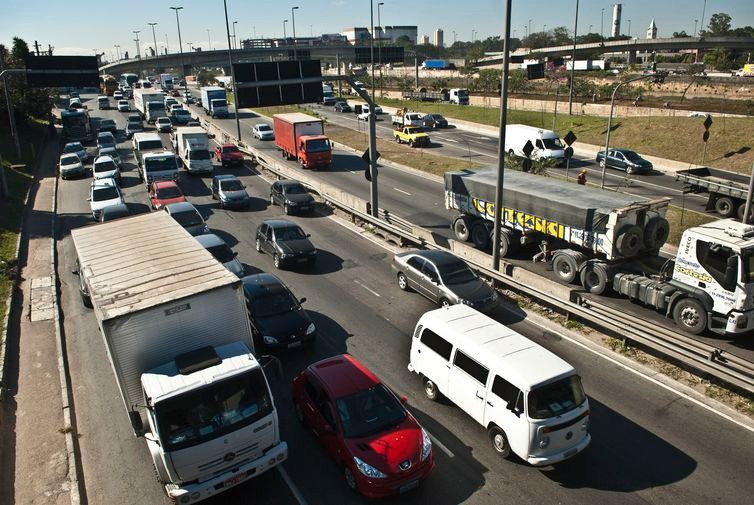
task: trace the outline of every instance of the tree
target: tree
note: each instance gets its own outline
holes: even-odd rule
[[[710,52],[709,52],[704,55],[704,63],[709,66],[710,66],[719,71],[725,71],[737,68],[737,64],[732,57],[729,50],[722,48],[718,48]]]
[[[710,18],[708,26],[708,31],[705,32],[705,35],[723,36],[729,34],[731,30],[731,16],[725,13],[714,13]]]
[[[508,85],[509,92],[512,94],[521,93],[528,91],[531,87],[531,83],[528,81],[526,71],[522,70],[513,70],[509,72]]]
[[[202,87],[207,86],[212,84],[216,81],[214,72],[205,69],[200,71],[197,75],[197,82],[201,88]]]
[[[564,26],[561,26],[553,28],[552,33],[552,38],[555,45],[565,45],[573,42],[573,39],[568,29]]]
[[[396,39],[395,44],[401,46],[405,47],[413,45],[409,37],[405,35],[401,35]]]
[[[472,67],[476,67],[479,60],[484,56],[484,52],[481,45],[477,44],[471,47],[467,53],[467,66]]]
[[[476,88],[481,91],[489,93],[492,92],[497,91],[497,87],[500,82],[500,71],[493,69],[481,69],[479,72],[479,76],[476,82]]]
[[[675,38],[679,38],[688,37],[688,34],[684,31],[686,30],[683,30],[679,32],[673,32],[672,37]]]
[[[53,88],[28,88],[24,77],[19,75],[8,76],[6,83],[0,82],[0,97],[4,96],[4,87],[7,83],[15,118],[19,120],[24,120],[32,118],[48,119],[54,106],[54,99],[58,94]],[[0,44],[0,54],[3,60],[3,68],[25,68],[25,59],[29,53],[28,44],[22,39],[14,37],[10,51]],[[7,107],[4,99],[0,99],[0,115],[7,116]]]

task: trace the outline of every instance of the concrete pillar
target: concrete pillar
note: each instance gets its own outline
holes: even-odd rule
[[[629,51],[628,54],[628,63],[629,65],[634,64],[636,64],[637,59],[637,55],[636,51]]]

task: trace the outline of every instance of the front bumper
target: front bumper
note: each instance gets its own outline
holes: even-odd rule
[[[221,475],[201,483],[186,484],[181,486],[173,484],[167,484],[165,488],[169,498],[176,504],[186,504],[195,503],[225,491],[261,474],[286,460],[288,455],[288,447],[286,442],[280,442],[259,458],[248,462],[241,466],[230,469]]]
[[[311,254],[291,255],[284,257],[280,256],[280,261],[281,265],[291,267],[289,266],[302,265],[311,265],[315,263],[317,256],[316,251],[315,254]]]
[[[257,343],[255,340],[255,345],[270,352],[282,351],[290,349],[294,349],[311,345],[316,338],[317,334],[316,329],[313,333],[275,344],[269,344],[265,343],[260,339]]]
[[[248,207],[249,203],[249,198],[244,198],[242,199],[225,199],[221,200],[223,207],[228,208],[243,208]]]
[[[754,310],[750,311],[739,312],[735,311],[729,313],[725,331],[729,334],[742,334],[754,331]]]
[[[572,457],[583,451],[591,442],[591,436],[588,432],[580,443],[573,447],[561,452],[551,455],[538,457],[530,456],[526,458],[526,461],[533,466],[544,466],[554,464],[563,461]]]
[[[434,469],[435,464],[433,451],[427,459],[418,465],[407,475],[392,475],[382,479],[369,478],[364,475],[354,466],[350,467],[356,479],[359,492],[368,498],[374,499],[378,498],[382,498],[407,492],[416,488],[429,476]]]
[[[240,157],[242,158],[230,158],[222,159],[222,164],[225,165],[242,165],[244,161],[244,158]]]

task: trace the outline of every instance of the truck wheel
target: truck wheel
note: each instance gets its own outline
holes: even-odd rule
[[[578,266],[574,257],[568,254],[557,254],[553,260],[553,269],[560,280],[566,283],[573,283],[576,278],[578,271]]]
[[[691,298],[684,298],[677,303],[673,311],[673,318],[676,324],[685,331],[692,334],[700,334],[706,329],[707,323],[707,315],[705,310],[701,303],[695,299]]]
[[[646,250],[655,250],[660,248],[667,240],[669,236],[669,223],[665,218],[657,217],[649,221],[645,227],[644,234],[644,245]]]
[[[622,256],[631,257],[639,253],[643,246],[643,234],[640,227],[632,225],[625,228],[618,236],[616,240],[616,249]]]
[[[498,455],[506,459],[510,457],[511,451],[506,434],[502,429],[497,426],[493,425],[488,429],[488,435],[493,448]]]
[[[515,245],[514,239],[514,235],[507,230],[501,230],[500,243],[500,257],[507,257],[513,252]]]
[[[596,262],[588,262],[580,274],[580,280],[583,287],[587,292],[594,294],[601,295],[605,293],[609,290],[608,277],[606,266],[602,263]]]
[[[722,217],[727,218],[733,216],[736,209],[734,204],[731,198],[727,197],[720,197],[715,203],[715,209]]]
[[[739,205],[739,206],[736,213],[737,217],[739,220],[743,220],[743,218],[745,210],[745,202],[744,202]],[[753,213],[750,213],[749,220],[750,221]]]
[[[457,217],[453,224],[453,228],[456,238],[460,241],[464,242],[468,242],[470,237],[469,223],[469,219],[465,216]]]
[[[409,147],[414,148],[415,146],[415,144],[413,140],[409,140]]]
[[[489,247],[490,241],[490,236],[488,231],[486,227],[483,222],[477,222],[472,226],[471,231],[471,239],[473,243],[476,248],[481,250],[485,250]]]

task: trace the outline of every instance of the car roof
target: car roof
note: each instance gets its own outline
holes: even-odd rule
[[[220,146],[224,148],[227,147],[238,147],[234,144],[226,143],[224,144],[223,144]]]
[[[94,179],[91,184],[93,189],[98,189],[104,187],[118,187],[115,181],[111,176],[106,178]]]
[[[619,149],[614,149],[614,151],[622,153],[629,153],[636,154],[636,152],[632,150],[623,148],[617,148]]]
[[[279,278],[272,274],[268,273],[260,273],[246,276],[241,279],[243,284],[244,290],[252,297],[268,293],[277,293],[289,290]]]
[[[267,219],[262,222],[266,224],[274,229],[290,227],[300,227],[296,223],[287,220],[281,219]]]
[[[65,144],[64,148],[71,146],[79,147],[83,147],[83,145],[81,142],[77,141],[75,142],[69,142]]]
[[[101,118],[100,121],[100,123],[108,122],[113,123],[115,123],[115,120],[110,118]]]
[[[210,233],[211,234],[206,234],[195,237],[198,242],[204,247],[207,248],[214,247],[222,245],[228,245],[225,241],[216,234]]]
[[[189,202],[179,202],[177,203],[173,203],[169,204],[164,207],[168,213],[177,213],[194,211],[198,213],[198,211],[194,205]]]
[[[116,204],[107,206],[102,209],[103,214],[120,214],[124,216],[126,215],[130,215],[130,211],[126,203],[121,204]]]
[[[309,372],[318,378],[323,386],[331,395],[335,399],[342,398],[373,387],[381,382],[373,373],[357,360],[347,353],[316,362],[308,367]]]
[[[100,163],[109,162],[113,162],[113,158],[107,155],[99,155],[94,161],[95,164]]]
[[[157,188],[178,187],[177,183],[174,181],[156,181],[152,183],[155,185],[156,189]]]
[[[398,257],[419,256],[428,260],[437,265],[441,265],[450,264],[464,261],[451,253],[446,251],[436,250],[417,250],[397,254]]]
[[[63,153],[60,157],[61,160],[65,158],[74,158],[80,161],[80,159],[76,153]]]

